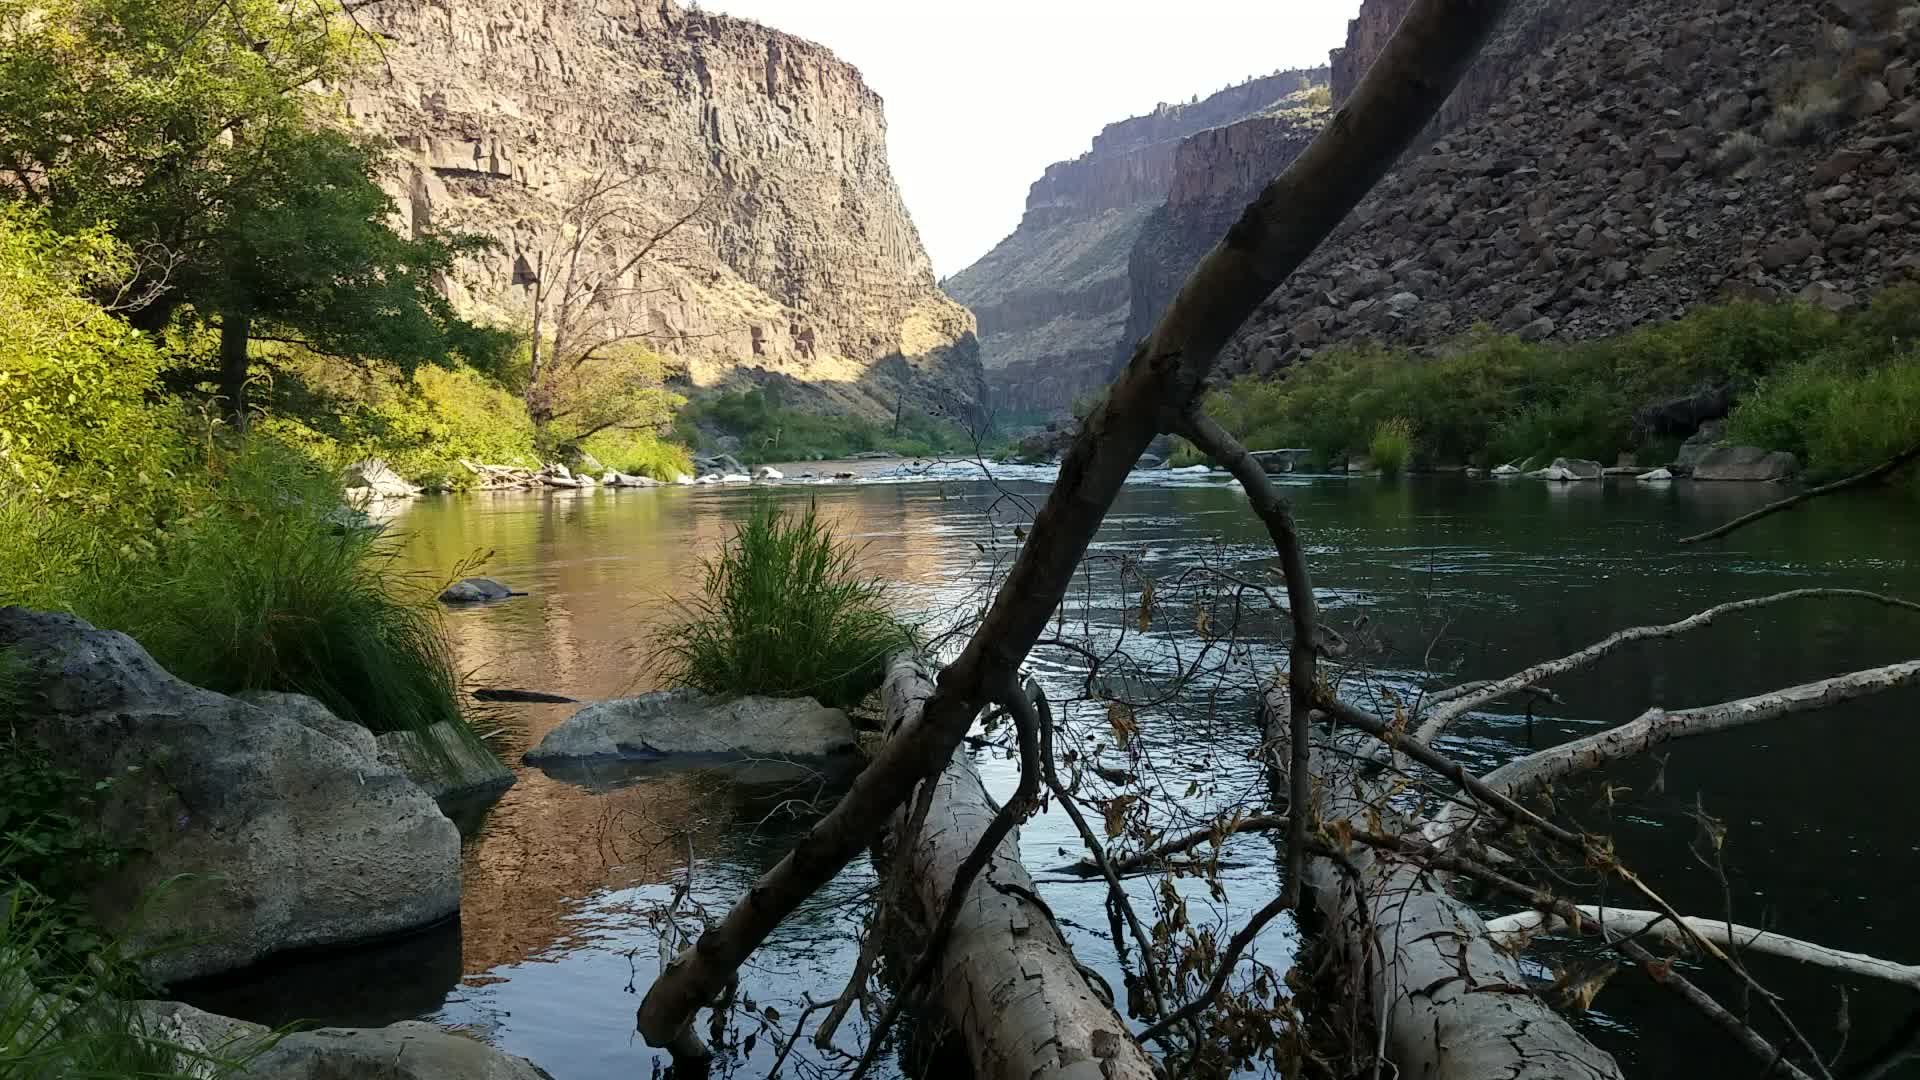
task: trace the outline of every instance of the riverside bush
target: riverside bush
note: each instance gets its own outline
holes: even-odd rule
[[[1374,465],[1384,476],[1398,476],[1411,460],[1414,441],[1414,432],[1411,422],[1403,417],[1395,417],[1381,421],[1376,427],[1369,444],[1369,455]]]
[[[705,561],[702,592],[680,602],[681,618],[666,629],[658,662],[670,683],[720,695],[810,696],[830,706],[856,705],[882,683],[888,656],[914,644],[914,635],[889,609],[885,584],[860,572],[854,546],[838,538],[810,502],[805,510],[790,514],[765,497],[755,501],[746,521],[737,526],[723,550]]]
[[[906,456],[929,456],[970,451],[973,443],[960,427],[920,413],[902,415],[898,427],[857,416],[823,416],[781,404],[777,394],[760,389],[718,394],[689,405],[676,423],[682,440],[698,446],[703,428],[738,438],[737,458],[745,464],[842,458],[863,452],[884,451]]]
[[[61,932],[62,922],[55,905],[28,885],[0,886],[0,1076],[13,1080],[128,1080],[215,1080],[242,1075],[250,1061],[272,1047],[280,1033],[242,1045],[209,1048],[189,1047],[173,1041],[152,1026],[134,1002],[148,994],[129,959],[110,943],[77,953],[75,940]]]

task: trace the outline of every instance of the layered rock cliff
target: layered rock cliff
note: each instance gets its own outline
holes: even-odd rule
[[[1025,214],[1017,229],[983,258],[943,283],[953,296],[970,307],[979,320],[982,357],[994,401],[1004,409],[1061,411],[1082,393],[1104,384],[1127,327],[1134,290],[1128,271],[1129,257],[1149,220],[1176,194],[1184,207],[1209,204],[1228,173],[1215,177],[1210,164],[1237,160],[1248,153],[1247,136],[1226,134],[1238,122],[1278,125],[1304,88],[1324,84],[1326,71],[1287,71],[1251,80],[1186,106],[1171,106],[1105,127],[1084,156],[1049,166],[1030,190]]]
[[[615,321],[688,363],[695,383],[778,379],[805,386],[816,405],[891,415],[899,398],[936,413],[968,414],[983,395],[972,317],[941,292],[888,169],[882,103],[853,68],[819,45],[740,19],[683,9],[672,0],[442,0],[432,4],[366,4],[359,18],[382,37],[382,59],[346,97],[354,121],[401,144],[405,166],[393,184],[410,223],[487,234],[500,248],[465,265],[448,289],[466,309],[525,324],[530,318],[529,274],[558,275],[563,213],[595,185],[613,187],[602,201],[618,210],[583,254],[597,270],[612,271],[683,215],[693,214],[622,280]]]
[[[1323,126],[1328,110],[1312,91],[1296,92],[1259,114],[1189,136],[1178,145],[1166,201],[1147,218],[1128,256],[1129,303],[1126,325],[1108,373],[1109,377],[1125,362],[1135,342],[1147,335],[1199,260],[1213,247],[1261,189],[1289,166]]]
[[[1497,86],[1480,84],[1490,98],[1387,177],[1334,237],[1262,308],[1229,353],[1227,370],[1272,371],[1339,340],[1432,342],[1487,322],[1533,339],[1599,337],[1727,295],[1797,296],[1836,307],[1862,303],[1873,290],[1920,268],[1920,10],[1871,0],[1845,4],[1792,0],[1739,4],[1718,0],[1606,0],[1585,5],[1579,25],[1528,37]]]

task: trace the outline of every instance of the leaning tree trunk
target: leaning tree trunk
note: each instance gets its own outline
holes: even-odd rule
[[[1017,828],[1001,841],[988,864],[970,886],[946,944],[929,995],[949,1029],[964,1041],[976,1080],[1040,1080],[1081,1076],[1093,1080],[1152,1080],[1154,1065],[1107,1000],[1096,994],[1023,868]],[[958,868],[969,857],[997,811],[970,758],[956,753],[939,776],[919,835],[901,837],[912,815],[903,807],[889,825],[891,858],[908,860],[908,876],[922,911],[931,920],[946,908]],[[891,663],[883,691],[890,739],[908,735],[923,722],[922,713],[936,687],[919,660],[902,656]]]
[[[1380,1047],[1402,1076],[1433,1080],[1580,1080],[1623,1076],[1613,1058],[1590,1043],[1530,988],[1513,955],[1497,947],[1477,911],[1447,892],[1447,875],[1354,843],[1344,867],[1328,857],[1309,860],[1305,884],[1354,995],[1366,994],[1355,1010],[1380,1027]],[[1386,783],[1368,773],[1378,767],[1378,743],[1370,738],[1343,740],[1315,724],[1311,757],[1315,803],[1310,814],[1322,837],[1337,844],[1343,830],[1400,833],[1409,827],[1390,807]],[[1266,693],[1260,716],[1272,752],[1267,760],[1277,794],[1288,791],[1290,753],[1288,693],[1278,684]]]
[[[1017,671],[1045,629],[1133,465],[1156,436],[1186,428],[1221,350],[1241,325],[1360,201],[1438,111],[1511,0],[1414,0],[1386,48],[1344,106],[1284,174],[1268,185],[1194,271],[1077,436],[1010,572],[962,653],[942,671],[918,733],[892,739],[830,812],[726,914],[673,960],[649,988],[638,1011],[637,1026],[649,1045],[671,1047],[683,1061],[705,1052],[691,1032],[694,1013],[712,1003],[774,927],[869,846],[876,825],[894,813],[921,780],[942,770],[983,706],[1018,694]]]

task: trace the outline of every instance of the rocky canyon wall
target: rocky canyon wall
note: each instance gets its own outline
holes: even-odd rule
[[[944,283],[949,293],[972,309],[979,321],[981,349],[993,400],[1004,409],[1064,411],[1082,393],[1104,384],[1127,327],[1134,289],[1129,277],[1129,257],[1148,222],[1177,191],[1185,203],[1202,204],[1215,183],[1199,163],[1248,157],[1246,136],[1221,134],[1242,121],[1272,122],[1268,114],[1305,86],[1324,85],[1326,71],[1286,71],[1248,81],[1185,106],[1164,106],[1150,114],[1111,124],[1095,137],[1087,154],[1049,166],[1031,188],[1020,226],[988,254]],[[1211,137],[1217,140],[1198,150],[1189,144]]]
[[[1435,342],[1487,323],[1531,339],[1575,339],[1609,334],[1727,296],[1798,297],[1837,308],[1862,304],[1875,289],[1920,271],[1920,16],[1876,0],[1832,4],[1810,0],[1605,0],[1587,6],[1578,25],[1520,49],[1492,100],[1403,162],[1257,315],[1229,351],[1225,371],[1274,371],[1340,341]]]
[[[622,285],[615,321],[687,363],[696,384],[771,379],[799,385],[816,406],[891,416],[897,399],[936,413],[970,415],[984,394],[971,315],[941,292],[888,169],[882,103],[854,69],[821,46],[748,21],[681,8],[671,0],[440,0],[434,3],[365,5],[359,18],[381,36],[381,56],[346,97],[355,124],[398,141],[404,164],[392,183],[409,223],[490,235],[500,248],[465,264],[449,289],[465,310],[525,325],[531,299],[523,281],[547,252],[547,279],[554,281],[564,212],[594,183],[618,185],[608,199],[623,209],[584,253],[589,265],[611,272],[674,219],[695,210]]]
[[[1190,136],[1179,143],[1166,199],[1145,221],[1128,256],[1129,301],[1126,325],[1106,374],[1110,378],[1126,362],[1134,344],[1151,330],[1196,264],[1224,234],[1258,192],[1292,163],[1323,126],[1329,110],[1306,94],[1297,93],[1259,114]]]

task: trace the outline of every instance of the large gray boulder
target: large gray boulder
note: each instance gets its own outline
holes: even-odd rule
[[[1792,478],[1799,472],[1796,455],[1783,451],[1768,451],[1755,447],[1735,446],[1710,448],[1694,462],[1692,476],[1697,481],[1734,481],[1753,482],[1784,481]]]
[[[344,486],[356,502],[370,498],[383,499],[412,497],[420,494],[420,489],[403,478],[381,458],[368,458],[348,466],[345,473]]]
[[[1709,420],[1701,424],[1697,431],[1686,439],[1677,451],[1675,460],[1672,464],[1674,473],[1685,476],[1724,436],[1727,423],[1723,420]]]
[[[287,1035],[276,1042],[266,1027],[203,1011],[178,1002],[140,1002],[138,1010],[146,1034],[188,1050],[182,1065],[190,1068],[197,1056],[227,1059],[255,1055],[236,1076],[248,1080],[341,1080],[361,1077],[382,1080],[552,1080],[551,1075],[525,1059],[498,1051],[476,1040],[420,1022],[403,1022],[380,1028],[321,1028]]]
[[[260,706],[191,686],[168,674],[131,639],[70,616],[0,608],[0,643],[19,668],[22,734],[45,747],[53,766],[112,784],[98,796],[98,824],[132,849],[88,898],[97,918],[130,938],[135,951],[155,950],[146,964],[148,977],[161,983],[239,969],[281,950],[354,942],[416,928],[458,912],[460,897],[459,835],[431,797],[401,771],[379,760],[371,741],[314,704],[262,697]]]
[[[547,734],[524,758],[529,765],[548,765],[615,759],[647,759],[678,755],[699,755],[741,758],[825,759],[855,749],[853,729],[844,711],[822,706],[810,698],[744,697],[726,700],[684,691],[664,691],[587,705]]]

